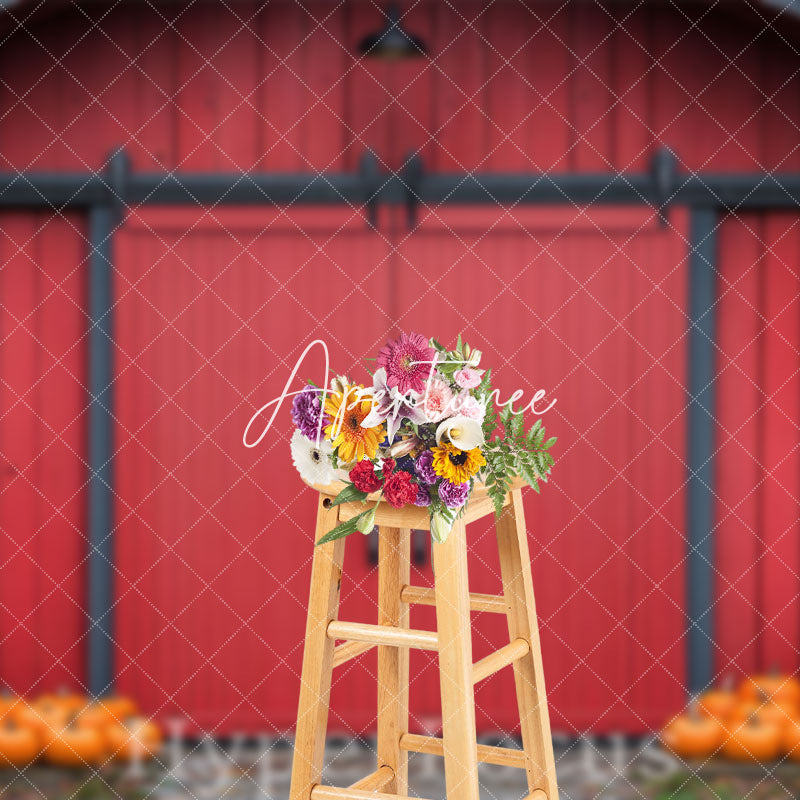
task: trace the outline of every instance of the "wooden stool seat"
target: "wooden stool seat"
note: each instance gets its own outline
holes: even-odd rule
[[[468,592],[466,524],[495,512],[483,486],[475,486],[465,513],[455,524],[446,543],[433,542],[434,589],[410,585],[410,530],[429,528],[427,509],[412,507],[396,509],[381,501],[374,520],[379,527],[378,618],[376,625],[338,620],[341,575],[346,537],[315,547],[312,572],[290,793],[290,800],[396,800],[408,797],[408,752],[420,752],[444,756],[447,800],[479,800],[477,768],[479,761],[525,769],[530,793],[525,800],[557,800],[558,794],[521,492],[522,481],[517,481],[507,495],[503,512],[496,524],[503,589],[502,596]],[[320,785],[333,669],[374,648],[378,648],[377,689],[377,769],[348,788]],[[508,666],[514,668],[523,750],[477,744],[473,685]],[[442,737],[416,735],[408,732],[409,647],[438,652],[442,703]],[[510,642],[474,664],[472,659],[470,610],[506,615]],[[315,542],[338,524],[365,510],[360,503],[331,504],[344,484],[315,487],[319,494]],[[437,631],[410,629],[409,610],[411,603],[436,606]]]

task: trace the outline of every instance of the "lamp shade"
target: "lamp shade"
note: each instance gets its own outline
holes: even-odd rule
[[[395,60],[416,57],[427,54],[427,49],[422,39],[406,31],[400,24],[400,15],[397,6],[392,5],[387,9],[385,24],[380,30],[365,37],[359,45],[359,52],[364,56],[389,60]]]

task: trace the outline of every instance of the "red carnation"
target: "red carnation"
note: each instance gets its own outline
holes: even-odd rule
[[[376,491],[381,487],[381,479],[375,474],[373,462],[365,459],[358,462],[349,472],[349,478],[358,490],[368,493]]]
[[[389,504],[395,508],[400,508],[407,504],[413,504],[417,496],[417,486],[412,481],[410,473],[403,471],[399,471],[392,474],[385,482],[383,495]]]
[[[396,461],[392,458],[385,458],[382,463],[382,473],[384,478],[388,478],[393,472],[396,466]]]

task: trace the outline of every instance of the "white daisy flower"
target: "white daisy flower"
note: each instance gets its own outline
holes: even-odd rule
[[[315,442],[309,439],[297,429],[292,436],[290,445],[293,462],[302,479],[311,484],[324,485],[332,483],[336,478],[331,460],[331,456],[333,451],[330,442],[322,439],[318,448]]]

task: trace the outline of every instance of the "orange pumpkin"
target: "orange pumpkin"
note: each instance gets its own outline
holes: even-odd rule
[[[696,703],[692,703],[688,711],[671,721],[662,732],[661,738],[665,746],[678,756],[685,759],[706,758],[717,750],[723,738],[723,728],[718,720],[700,714]]]
[[[757,717],[760,722],[776,724],[782,731],[790,724],[797,714],[797,706],[790,703],[767,699],[763,696],[761,699],[746,701],[739,704],[735,707],[729,719],[730,726],[737,727],[753,717]]]
[[[161,731],[155,723],[142,717],[129,717],[124,724],[113,725],[107,731],[107,739],[110,753],[114,759],[125,761],[136,759],[146,760],[152,758],[157,754],[162,742]]]
[[[784,727],[783,736],[782,752],[786,754],[789,759],[795,761],[800,761],[800,721],[793,719],[789,724]]]
[[[114,721],[107,708],[102,703],[92,702],[84,710],[75,717],[75,723],[78,727],[95,729],[104,732]]]
[[[767,762],[775,760],[780,754],[783,746],[783,735],[785,727],[772,722],[761,720],[758,715],[754,715],[740,725],[732,727],[722,746],[722,752],[726,757],[740,761],[748,761]]]
[[[23,699],[7,690],[0,692],[0,722],[4,722],[9,721],[15,718],[17,711],[21,709],[25,703]]]
[[[41,741],[35,732],[29,728],[23,727],[12,721],[0,725],[0,767],[24,767],[36,760],[41,750]]]
[[[104,730],[110,726],[121,723],[129,717],[135,716],[137,712],[135,703],[130,698],[110,696],[91,703],[79,713],[76,719],[77,724],[81,727],[94,727]]]
[[[20,726],[30,728],[43,740],[47,740],[54,732],[59,730],[69,720],[69,714],[62,706],[48,699],[38,701],[33,703],[23,702],[17,706],[14,716],[16,721]]]
[[[106,742],[103,735],[99,730],[87,727],[80,728],[71,721],[49,737],[45,751],[45,757],[49,763],[57,766],[82,768],[89,766],[97,766],[105,761],[107,754]]]
[[[70,691],[65,687],[61,687],[55,692],[42,694],[36,702],[59,707],[68,715],[78,713],[87,705],[89,701],[86,696]]]
[[[705,715],[724,723],[730,718],[738,702],[738,698],[730,679],[725,679],[719,688],[709,690],[701,694],[698,699],[698,708]]]
[[[131,698],[120,695],[107,695],[99,701],[108,712],[112,720],[118,722],[123,722],[126,718],[136,716],[139,712],[137,705]]]
[[[778,702],[792,704],[796,706],[800,705],[800,680],[792,675],[782,674],[775,669],[766,674],[750,676],[741,684],[739,693],[744,701],[754,701],[763,696]]]

